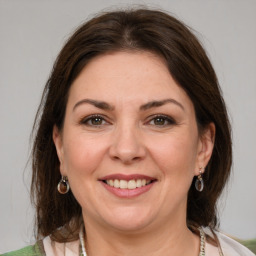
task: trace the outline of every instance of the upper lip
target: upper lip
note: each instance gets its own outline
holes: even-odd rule
[[[121,180],[127,180],[125,181],[134,180],[142,179],[151,180],[156,180],[156,178],[145,175],[139,174],[132,174],[128,175],[124,174],[110,174],[112,175],[108,175],[101,178],[99,180],[103,181],[104,180],[116,180],[114,179]]]

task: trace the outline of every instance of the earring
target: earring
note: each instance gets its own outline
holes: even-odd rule
[[[59,182],[57,186],[57,189],[60,194],[65,194],[69,192],[70,186],[69,188],[68,178],[66,176],[62,176],[60,181]]]
[[[197,179],[195,183],[195,187],[197,191],[202,192],[204,188],[204,182],[202,176],[202,171],[200,171],[204,168],[201,167],[199,171],[200,174],[197,176]]]

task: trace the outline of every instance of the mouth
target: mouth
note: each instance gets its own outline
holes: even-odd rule
[[[157,179],[155,178],[143,175],[130,175],[114,174],[116,175],[111,175],[104,177],[100,179],[99,180],[107,190],[111,192],[117,196],[127,198],[137,196],[150,190],[150,189],[153,185],[153,184],[157,182]]]
[[[156,181],[156,180],[137,179],[126,180],[120,179],[122,180],[116,179],[109,179],[107,180],[102,180],[104,183],[112,187],[120,189],[134,189],[143,187],[148,185]]]

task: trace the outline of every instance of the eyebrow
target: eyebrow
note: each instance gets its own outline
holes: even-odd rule
[[[90,99],[82,99],[84,100],[79,101],[74,105],[73,110],[74,111],[79,105],[87,103],[88,104],[94,105],[96,107],[103,110],[110,110],[110,111],[114,110],[114,107],[107,103],[103,101],[94,100]]]
[[[79,101],[74,105],[73,110],[74,111],[79,105],[86,104],[90,104],[100,109],[105,110],[113,111],[115,109],[114,106],[111,105],[106,102],[102,101],[95,100],[89,99],[84,99],[80,101]],[[140,105],[140,110],[143,111],[148,110],[148,109],[162,106],[168,103],[172,103],[178,106],[183,110],[184,110],[184,106],[176,100],[169,98],[170,99],[166,99],[158,101],[154,100],[155,101],[151,101],[141,106]]]
[[[144,111],[149,109],[152,108],[159,107],[164,105],[168,103],[172,103],[180,107],[183,111],[185,110],[183,105],[174,99],[168,98],[170,99],[166,99],[158,101],[151,101],[145,104],[140,107],[140,110],[144,110]]]

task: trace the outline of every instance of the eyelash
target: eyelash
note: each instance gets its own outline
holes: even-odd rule
[[[98,118],[99,119],[106,122],[105,118],[101,115],[92,115],[90,116],[89,116],[85,118],[81,119],[79,123],[85,125],[90,126],[99,127],[103,124],[95,124],[95,125],[91,123],[90,125],[89,122],[93,120],[94,118],[94,120]]]
[[[147,124],[158,127],[164,127],[172,125],[175,125],[176,123],[174,119],[168,116],[160,114],[158,114],[156,115],[148,117],[151,119],[145,123]],[[96,119],[102,120],[100,121],[103,122],[110,123],[105,120],[104,116],[100,115],[92,115],[85,118],[81,119],[79,123],[83,125],[91,126],[95,127],[99,127],[106,124],[99,123],[101,124],[95,124],[89,123]],[[155,120],[160,119],[165,122],[163,123],[165,124],[149,124],[153,121],[157,121]],[[167,125],[166,123],[167,121]]]
[[[172,125],[175,125],[176,123],[174,119],[169,116],[164,115],[160,114],[156,114],[158,115],[151,116],[149,121],[146,123],[149,123],[153,121],[156,121],[157,119],[161,119],[165,122],[167,122],[167,125],[166,123],[164,124],[159,125],[155,124],[151,124],[154,126],[160,127],[164,127]]]

